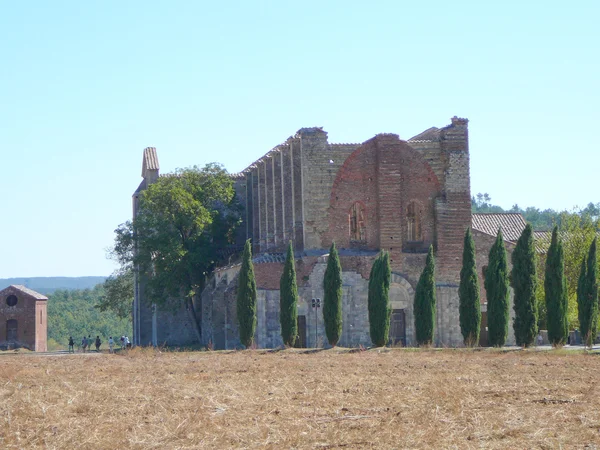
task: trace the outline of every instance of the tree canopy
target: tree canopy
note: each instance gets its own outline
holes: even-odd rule
[[[67,348],[69,335],[73,337],[76,343],[81,342],[82,337],[90,335],[94,338],[97,334],[105,343],[109,336],[131,335],[132,330],[130,316],[121,319],[111,311],[100,311],[96,306],[105,294],[105,284],[99,284],[92,289],[74,290],[58,290],[48,295],[48,349]]]
[[[112,255],[121,263],[121,273],[137,265],[146,287],[145,291],[149,301],[164,309],[177,308],[185,301],[190,320],[200,340],[199,324],[195,314],[193,298],[201,293],[206,278],[220,260],[220,250],[233,242],[236,228],[240,222],[240,208],[235,198],[233,180],[219,164],[209,164],[202,168],[195,167],[184,169],[162,176],[140,194],[138,212],[133,221],[120,225],[117,229]]]

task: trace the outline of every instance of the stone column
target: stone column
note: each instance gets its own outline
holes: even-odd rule
[[[283,231],[285,244],[286,248],[289,240],[290,240],[294,243],[295,238],[294,233],[294,213],[293,178],[291,146],[288,145],[281,149],[281,188],[283,208]]]
[[[266,177],[265,164],[262,160],[257,163],[258,169],[258,175],[259,219],[260,234],[259,241],[260,252],[266,251],[267,247],[267,212],[268,208],[266,190]]]
[[[293,209],[293,215],[295,250],[303,251],[304,247],[303,211],[302,169],[301,158],[301,144],[299,138],[295,138],[290,142],[292,161]]]
[[[266,232],[266,248],[268,252],[274,248],[274,232],[275,224],[274,219],[275,219],[273,187],[273,173],[272,158],[270,154],[268,154],[264,161],[265,185],[265,202]]]
[[[282,196],[282,182],[281,178],[282,170],[281,164],[282,160],[281,151],[277,151],[273,153],[272,162],[273,184],[273,193],[274,217],[274,238],[275,248],[280,252],[284,247],[283,209]]]
[[[253,167],[251,171],[251,182],[252,190],[251,188],[252,204],[253,205],[252,212],[252,233],[253,239],[252,241],[253,253],[260,253],[260,211],[259,190],[258,179],[259,177],[257,168]]]

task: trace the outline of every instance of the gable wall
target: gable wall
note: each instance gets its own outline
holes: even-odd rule
[[[42,323],[38,332],[37,328],[39,321],[39,311],[46,308],[46,300],[37,300],[23,293],[16,289],[10,287],[5,289],[0,297],[0,345],[6,345],[7,329],[7,321],[13,319],[17,320],[17,340],[19,345],[34,351],[46,351],[47,334],[43,331],[47,330],[47,317],[44,310],[42,318]],[[18,299],[17,305],[11,307],[7,305],[6,298],[10,295],[16,295]]]

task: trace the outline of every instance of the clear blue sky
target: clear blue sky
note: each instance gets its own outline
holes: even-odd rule
[[[0,278],[18,276],[57,276],[108,275],[115,266],[105,258],[105,249],[111,245],[114,228],[131,217],[131,195],[140,181],[142,149],[147,146],[157,146],[162,172],[218,160],[230,171],[238,171],[303,126],[324,126],[332,142],[361,142],[380,132],[394,132],[406,139],[432,126],[446,126],[453,115],[470,118],[472,193],[488,192],[496,204],[561,209],[600,201],[597,185],[599,155],[598,132],[600,97],[600,1],[460,1],[428,2],[376,1],[301,1],[157,2],[147,1],[1,2],[0,11],[0,197],[3,211],[0,222]]]

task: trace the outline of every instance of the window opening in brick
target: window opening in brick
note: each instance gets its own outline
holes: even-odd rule
[[[362,242],[366,241],[365,211],[364,206],[359,202],[355,202],[352,206],[349,214],[350,236],[351,241],[360,241]]]
[[[18,298],[14,295],[9,295],[6,299],[6,304],[11,307],[16,305],[18,302]]]
[[[418,208],[418,205],[414,202],[410,202],[407,209],[407,241],[423,241],[421,219],[421,212]]]

